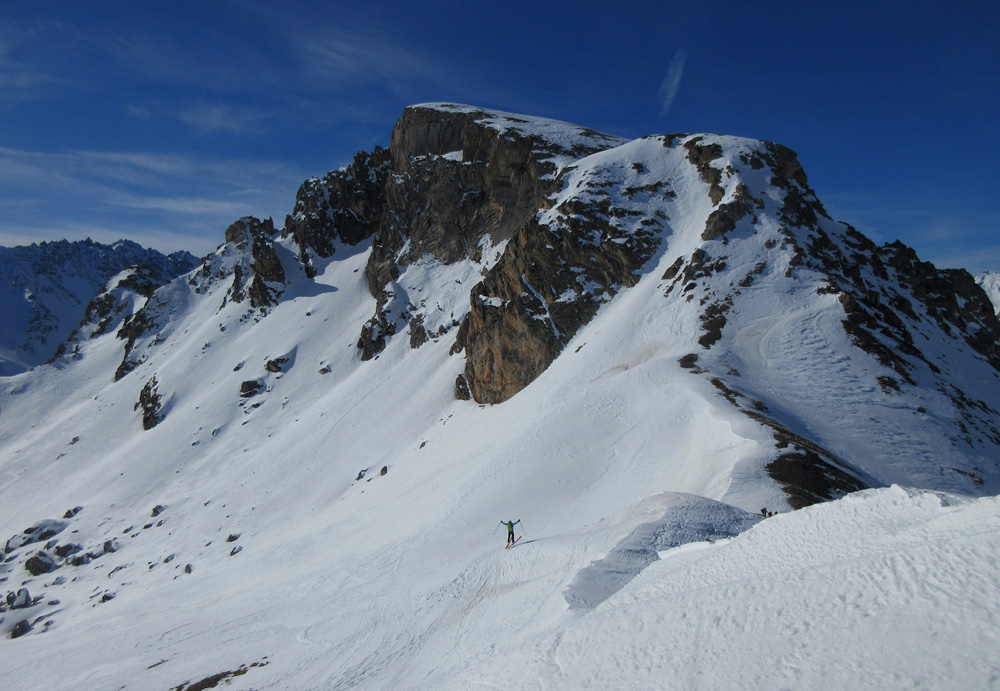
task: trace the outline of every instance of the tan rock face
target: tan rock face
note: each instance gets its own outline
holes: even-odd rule
[[[652,235],[624,240],[605,219],[601,207],[586,209],[581,206],[573,209],[574,232],[560,232],[532,221],[519,230],[498,263],[472,292],[471,308],[464,340],[467,362],[464,375],[473,399],[483,403],[497,403],[508,399],[530,383],[547,368],[578,329],[593,318],[602,303],[621,287],[631,287],[637,280],[636,273],[657,248],[658,242]]]
[[[421,313],[408,303],[401,304],[392,285],[403,269],[428,253],[446,265],[464,259],[481,260],[484,243],[491,245],[522,236],[529,237],[537,228],[533,218],[560,186],[552,156],[583,156],[620,141],[583,130],[572,149],[545,139],[494,126],[493,115],[474,111],[453,112],[435,107],[409,107],[393,130],[390,151],[393,172],[386,179],[383,216],[373,234],[373,250],[366,272],[370,290],[377,300],[376,313],[363,329],[358,345],[364,359],[371,359],[385,347],[386,339],[410,325],[410,342],[415,348],[426,341]],[[523,332],[534,331],[534,325],[525,324]],[[513,336],[513,342],[523,342],[523,337]],[[476,334],[475,320],[469,322]],[[546,367],[551,358],[544,358]]]

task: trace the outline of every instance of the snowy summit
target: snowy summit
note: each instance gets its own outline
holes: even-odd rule
[[[283,224],[245,216],[226,229],[223,243],[188,273],[141,292],[118,278],[80,299],[93,305],[52,362],[0,380],[0,525],[7,533],[0,573],[0,646],[4,688],[248,689],[685,688],[987,688],[997,680],[1000,544],[1000,323],[985,291],[964,271],[938,270],[900,242],[881,246],[828,215],[794,152],[778,144],[711,134],[655,135],[629,141],[565,123],[447,103],[406,108],[387,147],[359,153],[351,165],[305,182]]]

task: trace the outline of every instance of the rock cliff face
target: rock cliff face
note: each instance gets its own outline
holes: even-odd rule
[[[298,191],[294,210],[286,219],[282,235],[293,238],[298,248],[301,261],[309,277],[315,276],[315,258],[326,258],[335,254],[337,242],[352,246],[370,237],[381,221],[385,206],[385,187],[391,169],[388,150],[377,147],[373,153],[358,152],[352,165],[342,170],[332,171],[324,179],[313,178],[306,181]]]
[[[371,294],[377,298],[376,311],[357,340],[363,359],[371,359],[385,347],[386,340],[410,325],[410,341],[416,347],[432,336],[439,338],[456,327],[459,321],[440,325],[429,337],[425,327],[427,314],[396,283],[404,269],[427,255],[446,265],[465,259],[484,262],[484,253],[518,236],[521,261],[532,261],[527,255],[538,246],[536,214],[550,204],[549,198],[562,185],[558,174],[568,163],[598,151],[622,144],[624,140],[562,123],[517,117],[458,106],[440,104],[407,108],[392,133],[390,148],[358,155],[351,166],[307,183],[300,189],[294,213],[288,217],[283,234],[294,238],[307,273],[314,272],[312,256],[331,257],[338,242],[350,246],[372,237],[372,253],[366,272]],[[472,321],[462,333],[476,332],[478,322]],[[471,346],[477,349],[486,339],[478,337]]]
[[[549,209],[518,228],[500,259],[472,291],[471,307],[458,344],[468,353],[464,381],[459,383],[476,401],[494,403],[505,401],[537,377],[550,364],[576,332],[595,315],[600,305],[622,288],[634,286],[641,268],[660,246],[664,220],[635,208],[648,203],[650,197],[662,202],[675,196],[663,180],[641,185],[630,177],[644,174],[615,156],[584,170],[569,169],[559,179],[566,191],[552,196]]]
[[[542,123],[454,106],[409,107],[393,130],[390,150],[391,172],[385,187],[385,203],[379,226],[373,230],[373,249],[366,273],[371,291],[377,300],[376,313],[364,328],[358,343],[364,359],[370,359],[384,348],[386,340],[409,323],[411,342],[418,344],[427,340],[422,330],[427,313],[404,297],[395,284],[404,269],[427,255],[447,265],[467,258],[482,263],[484,251],[508,241],[529,224],[559,186],[558,172],[570,160],[622,143],[618,139],[587,130],[552,124],[550,133]]]

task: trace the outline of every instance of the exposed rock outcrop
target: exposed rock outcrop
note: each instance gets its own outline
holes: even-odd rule
[[[286,280],[282,266],[274,247],[273,237],[275,233],[273,222],[270,218],[262,221],[253,217],[244,217],[231,225],[227,230],[225,236],[227,244],[233,244],[237,252],[245,256],[249,253],[249,261],[244,260],[236,263],[233,269],[233,283],[228,295],[228,299],[238,303],[249,297],[252,308],[263,309],[273,306],[280,295]]]
[[[144,430],[149,430],[157,426],[165,418],[162,412],[163,406],[163,399],[158,390],[159,383],[154,375],[144,386],[140,393],[139,399],[134,406],[134,410],[142,409],[142,424]]]
[[[338,243],[351,246],[371,237],[372,250],[366,272],[370,291],[376,299],[376,312],[364,327],[357,343],[363,359],[370,359],[382,351],[388,339],[412,324],[410,341],[414,348],[455,328],[460,320],[438,325],[432,334],[421,330],[422,305],[414,304],[396,282],[407,267],[427,256],[446,265],[466,258],[482,262],[484,249],[504,242],[530,221],[560,184],[557,177],[561,166],[583,156],[622,143],[620,139],[588,130],[538,119],[531,120],[460,106],[437,104],[407,108],[392,132],[390,148],[358,154],[350,166],[306,182],[300,189],[294,211],[287,217],[282,237],[293,237],[307,275],[315,275],[315,259],[332,256]]]
[[[359,152],[352,164],[344,169],[331,172],[322,179],[314,178],[308,180],[299,188],[293,213],[286,217],[282,236],[293,238],[299,250],[299,257],[308,276],[315,276],[315,258],[328,258],[334,254],[337,242],[352,246],[370,237],[380,225],[385,209],[385,188],[391,172],[389,151],[377,146],[372,153]]]

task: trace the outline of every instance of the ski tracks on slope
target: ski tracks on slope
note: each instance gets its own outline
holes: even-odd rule
[[[446,669],[432,669],[423,677],[420,688],[436,688],[434,678],[454,678],[455,673],[465,668],[471,661],[497,652],[495,643],[484,646],[482,642],[517,638],[537,624],[540,615],[547,603],[556,601],[560,587],[578,559],[579,548],[560,549],[559,545],[540,540],[520,543],[513,549],[505,550],[498,544],[495,550],[478,557],[454,580],[446,586],[428,595],[427,600],[439,614],[424,633],[426,649],[434,651],[427,658],[450,663]]]
[[[854,448],[856,439],[864,439],[877,446],[877,464],[890,463],[893,458],[929,458],[934,452],[926,440],[908,433],[913,427],[894,423],[905,409],[878,388],[877,377],[884,369],[851,345],[841,325],[842,313],[836,304],[824,310],[806,309],[792,311],[782,316],[761,318],[742,331],[737,339],[737,366],[741,375],[753,383],[753,396],[760,397],[778,420],[795,432],[811,436],[844,459],[863,468],[870,467],[871,448],[861,450]]]
[[[470,558],[450,582],[442,586],[436,577],[446,565],[433,562],[435,547],[396,544],[381,553],[369,555],[353,569],[325,582],[317,580],[308,590],[307,599],[322,602],[322,614],[298,633],[299,643],[320,646],[306,654],[299,671],[315,670],[302,688],[430,689],[439,687],[435,680],[451,679],[471,662],[496,653],[497,640],[515,639],[539,624],[541,612],[566,610],[559,591],[578,567],[583,549],[577,542],[541,539],[521,542],[515,549],[504,550],[502,541],[491,543],[490,549]],[[398,573],[409,573],[410,588],[399,589]],[[397,576],[393,590],[386,576],[392,572]]]

